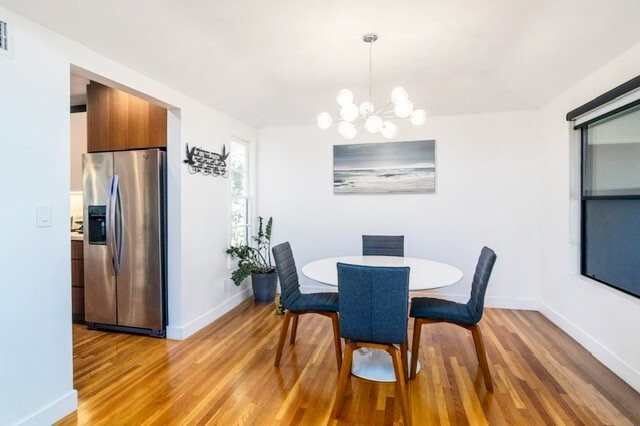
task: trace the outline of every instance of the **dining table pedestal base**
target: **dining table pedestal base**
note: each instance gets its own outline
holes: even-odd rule
[[[353,359],[351,372],[355,376],[365,379],[378,382],[395,382],[396,380],[392,359],[388,352],[384,350],[364,348],[361,348],[353,352]],[[408,365],[411,365],[411,352],[407,351],[408,361]],[[420,362],[418,362],[416,372],[420,371]]]

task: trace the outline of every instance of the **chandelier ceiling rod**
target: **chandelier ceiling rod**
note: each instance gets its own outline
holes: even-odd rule
[[[369,102],[372,103],[372,52],[373,42],[376,40],[373,40],[369,42],[370,46],[369,57],[369,69],[370,73],[369,78]],[[365,37],[365,42],[366,40],[366,35]]]

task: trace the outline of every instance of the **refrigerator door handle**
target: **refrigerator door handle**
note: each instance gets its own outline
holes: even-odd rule
[[[111,178],[111,182],[108,200],[107,211],[107,224],[108,228],[107,239],[109,254],[111,258],[112,265],[117,271],[117,262],[116,239],[116,219],[115,215],[116,203],[116,190],[118,183],[118,176],[114,174]]]
[[[112,207],[113,203],[114,176],[112,175],[110,179],[108,192],[107,196],[106,215],[106,239],[108,255],[110,257],[112,265],[115,269],[114,254],[113,227],[114,217],[114,212]]]
[[[115,251],[115,261],[116,271],[118,275],[120,274],[122,262],[123,246],[123,230],[124,226],[123,217],[123,210],[122,201],[119,183],[119,178],[117,174],[115,177],[115,190],[114,188],[115,197],[114,204],[118,205],[117,206],[117,211],[118,215],[114,222],[118,221],[117,234],[114,229]]]

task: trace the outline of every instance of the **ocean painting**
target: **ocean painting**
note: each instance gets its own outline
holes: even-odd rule
[[[397,142],[359,144],[339,145],[334,145],[334,193],[435,193],[435,140],[425,140],[423,141]]]

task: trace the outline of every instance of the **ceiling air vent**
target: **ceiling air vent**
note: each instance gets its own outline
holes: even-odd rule
[[[12,57],[13,47],[13,39],[11,31],[11,25],[7,22],[1,19],[0,20],[0,53]]]

